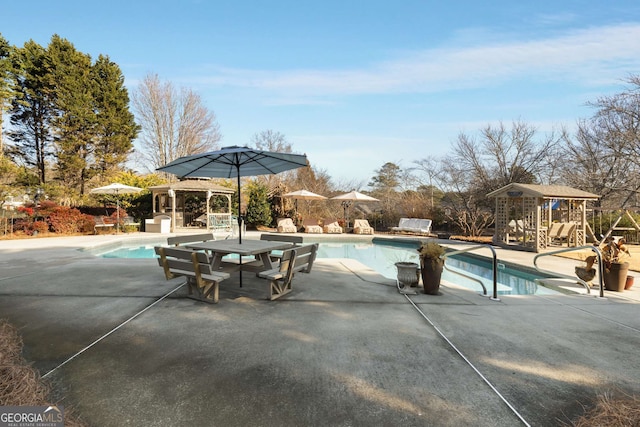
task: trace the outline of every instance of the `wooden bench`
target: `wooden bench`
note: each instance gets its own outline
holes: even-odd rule
[[[294,247],[299,246],[303,243],[303,236],[290,235],[262,234],[261,233],[260,240],[271,241],[277,241],[293,243]],[[281,258],[282,254],[278,252],[279,253],[271,253],[270,256],[272,260],[276,260]]]
[[[177,247],[155,247],[155,252],[159,255],[158,262],[163,269],[167,280],[184,275],[187,279],[189,297],[201,301],[209,303],[217,303],[219,298],[219,283],[231,276],[226,272],[212,271],[209,258],[205,253]]]
[[[130,216],[125,216],[122,220],[122,225],[124,230],[126,230],[129,228],[134,228],[139,231],[141,223],[139,222],[135,222],[134,218]]]
[[[94,229],[94,234],[98,234],[98,229],[101,228],[107,228],[114,227],[115,223],[111,222],[107,222],[105,221],[105,217],[101,216],[97,216],[93,218],[95,222]]]
[[[303,243],[303,237],[301,236],[292,235],[268,234],[265,233],[260,235],[260,240],[275,241],[279,241],[292,243],[295,245],[299,245]]]
[[[203,234],[184,235],[171,237],[167,238],[168,245],[173,246],[179,246],[182,244],[198,242],[203,242],[213,240],[215,240],[213,233],[201,233]]]
[[[296,272],[310,273],[312,266],[317,254],[318,244],[314,244],[300,246],[284,250],[278,268],[258,273],[258,277],[269,280],[269,299],[274,300],[292,291],[291,283]]]

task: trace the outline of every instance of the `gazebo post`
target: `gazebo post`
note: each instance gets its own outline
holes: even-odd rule
[[[169,188],[168,192],[168,196],[171,197],[171,209],[172,207],[171,216],[171,232],[175,232],[176,226],[176,220],[175,222],[176,214],[176,210],[175,212],[176,204],[176,194],[174,190]]]
[[[209,190],[207,190],[206,197],[206,227],[208,231],[210,227],[210,200],[212,196],[212,192]]]

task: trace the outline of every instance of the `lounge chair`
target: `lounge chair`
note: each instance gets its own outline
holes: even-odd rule
[[[343,229],[342,227],[337,220],[327,220],[329,221],[324,221],[324,224],[323,229],[324,233],[333,234],[339,234],[343,233]]]
[[[566,241],[568,244],[572,238],[576,228],[576,223],[562,223],[559,231],[552,237],[551,242],[561,244]]]
[[[293,233],[297,232],[297,229],[291,218],[281,218],[277,219],[277,232],[289,233]]]
[[[562,223],[555,222],[550,224],[550,226],[547,233],[548,241],[548,243],[552,243],[558,236],[562,229],[564,224]]]
[[[522,233],[524,230],[524,224],[523,220],[512,220],[508,223],[509,229],[509,233]]]
[[[308,219],[303,221],[303,228],[305,233],[321,233],[323,232],[322,227],[317,223],[319,222],[315,219]]]
[[[372,234],[374,233],[373,226],[372,228],[366,219],[357,219],[355,220],[354,221],[354,226],[353,228],[354,234]]]

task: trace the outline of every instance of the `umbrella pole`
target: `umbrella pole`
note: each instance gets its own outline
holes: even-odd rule
[[[240,175],[239,166],[237,166],[237,177],[238,199],[238,218],[237,220],[238,224],[239,244],[242,244],[242,227],[241,206],[241,202],[240,179]],[[242,255],[239,255],[239,286],[242,287]]]
[[[119,199],[118,194],[116,191],[117,207],[117,217],[116,230],[116,234],[118,234],[119,230],[119,223],[120,225],[119,216]]]
[[[238,216],[237,220],[238,224],[239,242],[241,245],[242,241],[242,229],[241,204],[240,183],[240,178],[239,167],[238,169],[237,185],[238,189]]]

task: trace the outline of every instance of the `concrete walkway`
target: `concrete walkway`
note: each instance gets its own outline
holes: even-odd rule
[[[265,301],[266,283],[246,273],[242,289],[231,279],[222,283],[219,304],[209,305],[184,298],[183,287],[165,299],[160,299],[180,284],[179,278],[168,282],[154,259],[104,259],[80,250],[124,239],[134,242],[167,237],[134,233],[125,235],[0,241],[0,314],[20,329],[24,342],[24,356],[51,381],[56,395],[92,426],[156,426],[181,425],[208,426],[514,426],[519,425],[550,426],[574,418],[606,391],[640,395],[640,312],[640,284],[622,293],[605,292],[605,298],[580,294],[544,296],[501,296],[499,303],[450,283],[443,283],[440,296],[415,295],[408,298],[398,293],[394,282],[349,259],[318,259],[311,274],[295,276],[292,293],[275,302]],[[498,250],[499,259],[531,267],[533,253]],[[575,261],[553,257],[545,266],[572,271]]]

